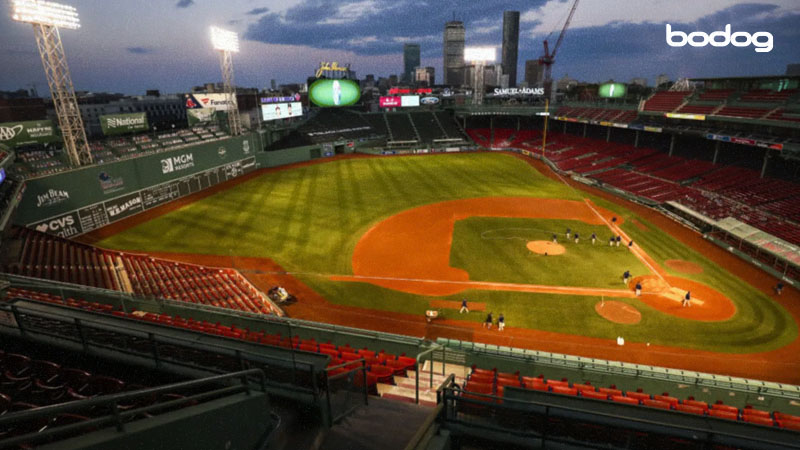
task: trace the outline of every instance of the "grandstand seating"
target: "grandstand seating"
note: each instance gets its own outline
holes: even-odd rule
[[[271,305],[262,294],[235,270],[214,268],[170,261],[139,255],[110,251],[82,244],[25,228],[18,228],[11,234],[17,243],[18,252],[5,261],[4,270],[10,273],[132,293],[139,296],[165,298],[245,311],[267,314],[275,313]]]
[[[707,89],[697,97],[698,100],[705,101],[717,101],[721,102],[727,99],[735,90],[733,89]]]
[[[798,92],[797,89],[791,89],[778,91],[763,89],[751,89],[740,97],[739,101],[746,102],[771,103],[780,103],[787,100]]]
[[[505,388],[509,386],[546,392],[563,395],[615,402],[674,411],[680,413],[703,415],[800,431],[800,417],[775,411],[760,410],[748,405],[742,408],[724,404],[723,400],[718,400],[712,404],[695,400],[692,396],[682,400],[667,393],[647,393],[639,389],[635,391],[623,391],[612,385],[608,387],[594,386],[589,382],[580,383],[566,379],[546,379],[542,374],[536,377],[522,376],[519,372],[504,373],[494,369],[484,369],[473,366],[463,385],[463,398],[490,403],[496,401],[501,403]],[[469,404],[462,412],[478,415],[491,414],[489,410],[479,405]],[[496,400],[486,396],[497,396]]]
[[[637,117],[638,113],[636,110],[625,110],[612,108],[596,107],[581,107],[563,106],[558,109],[554,115],[584,119],[594,121],[605,121],[619,123],[629,123]]]
[[[448,137],[439,124],[436,118],[432,112],[410,112],[409,116],[414,125],[419,135],[421,142],[432,143],[434,139],[445,139]]]
[[[749,118],[761,118],[769,112],[769,109],[759,108],[754,108],[738,106],[725,106],[720,110],[715,113],[715,115],[722,116],[736,117]]]
[[[643,109],[644,111],[665,112],[670,112],[679,107],[690,93],[685,91],[662,91],[654,94],[651,98],[646,101]]]
[[[765,119],[784,121],[800,122],[800,111],[797,110],[793,111],[788,111],[783,108],[777,108],[765,117],[767,118]],[[792,116],[788,116],[785,114],[792,114]]]
[[[688,103],[680,108],[676,111],[677,113],[692,114],[699,114],[708,115],[712,113],[716,109],[720,106],[718,105],[700,105]]]
[[[445,134],[448,139],[464,139],[464,134],[461,130],[460,126],[456,123],[454,118],[448,113],[443,111],[437,111],[432,114],[434,114],[439,124],[442,128]]]
[[[419,141],[419,137],[415,131],[408,113],[389,113],[385,115],[392,139],[395,141]]]

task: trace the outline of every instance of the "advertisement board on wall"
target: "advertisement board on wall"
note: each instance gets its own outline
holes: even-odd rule
[[[299,102],[293,102],[291,103],[281,103],[265,105],[261,106],[263,121],[269,121],[294,117],[298,117],[303,115],[302,104]]]
[[[294,96],[276,97],[260,97],[260,103],[264,104],[275,103],[281,103],[296,102],[301,100],[300,94],[295,94]]]
[[[416,107],[420,105],[420,97],[417,95],[406,95],[401,97],[401,106],[404,107]]]
[[[232,109],[232,104],[235,104],[235,96],[233,102],[228,102],[225,94],[201,94],[198,93],[194,94],[185,94],[185,105],[186,109],[193,109],[212,108],[218,111],[224,111]]]
[[[360,85],[355,80],[341,79],[334,80],[328,79],[319,79],[312,83],[309,89],[309,98],[315,105],[323,107],[330,107],[347,106],[355,104],[360,98]]]
[[[379,103],[380,107],[401,107],[401,98],[397,96],[383,96],[379,98]]]
[[[0,123],[0,143],[13,147],[23,145],[27,145],[37,143],[48,143],[60,141],[61,137],[57,134],[53,123],[49,120],[12,122]]]
[[[104,135],[108,136],[147,130],[149,128],[146,113],[142,112],[141,113],[119,114],[101,115],[99,118],[102,131]]]

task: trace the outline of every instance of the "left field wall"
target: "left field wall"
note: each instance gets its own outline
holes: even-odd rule
[[[92,231],[109,224],[246,174],[260,168],[277,166],[321,157],[319,147],[304,147],[265,153],[258,133],[251,134],[195,145],[132,159],[87,167],[27,181],[23,198],[15,214],[14,224],[65,237],[72,237]]]

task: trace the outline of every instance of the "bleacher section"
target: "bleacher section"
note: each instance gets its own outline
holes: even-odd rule
[[[569,117],[594,121],[603,121],[617,123],[630,123],[637,117],[638,113],[636,110],[628,110],[600,107],[584,107],[562,106],[556,111],[555,116],[564,117]]]
[[[64,239],[25,228],[16,228],[4,244],[8,250],[2,265],[3,270],[8,273],[132,293],[138,296],[170,299],[256,313],[269,314],[278,313],[266,297],[235,270],[214,268],[176,262],[140,255],[110,251]]]
[[[421,142],[432,143],[434,140],[447,139],[447,136],[444,131],[440,126],[436,118],[432,112],[410,112],[409,115],[419,135]]]
[[[662,112],[671,112],[680,106],[691,92],[685,91],[662,91],[656,93],[649,99],[645,102],[643,110],[645,111]]]
[[[385,116],[390,132],[391,137],[393,141],[407,141],[418,142],[419,140],[417,134],[412,125],[411,119],[408,113],[404,113],[387,113]]]

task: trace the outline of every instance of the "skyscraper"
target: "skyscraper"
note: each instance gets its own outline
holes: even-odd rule
[[[538,59],[536,60],[526,60],[525,65],[525,81],[528,85],[528,87],[533,87],[540,86],[543,81],[544,66],[540,64]]]
[[[463,22],[459,21],[450,21],[445,24],[444,31],[443,54],[443,85],[461,86],[464,81],[464,58],[465,30]]]
[[[404,69],[402,77],[404,83],[413,83],[415,78],[415,69],[420,66],[420,44],[405,43],[403,49]]]
[[[429,87],[435,84],[435,71],[434,67],[416,67],[416,73],[415,80],[417,85]]]
[[[508,83],[509,87],[515,87],[517,78],[518,43],[519,41],[519,21],[520,15],[519,11],[504,11],[503,16],[502,64],[503,73],[508,75]]]

